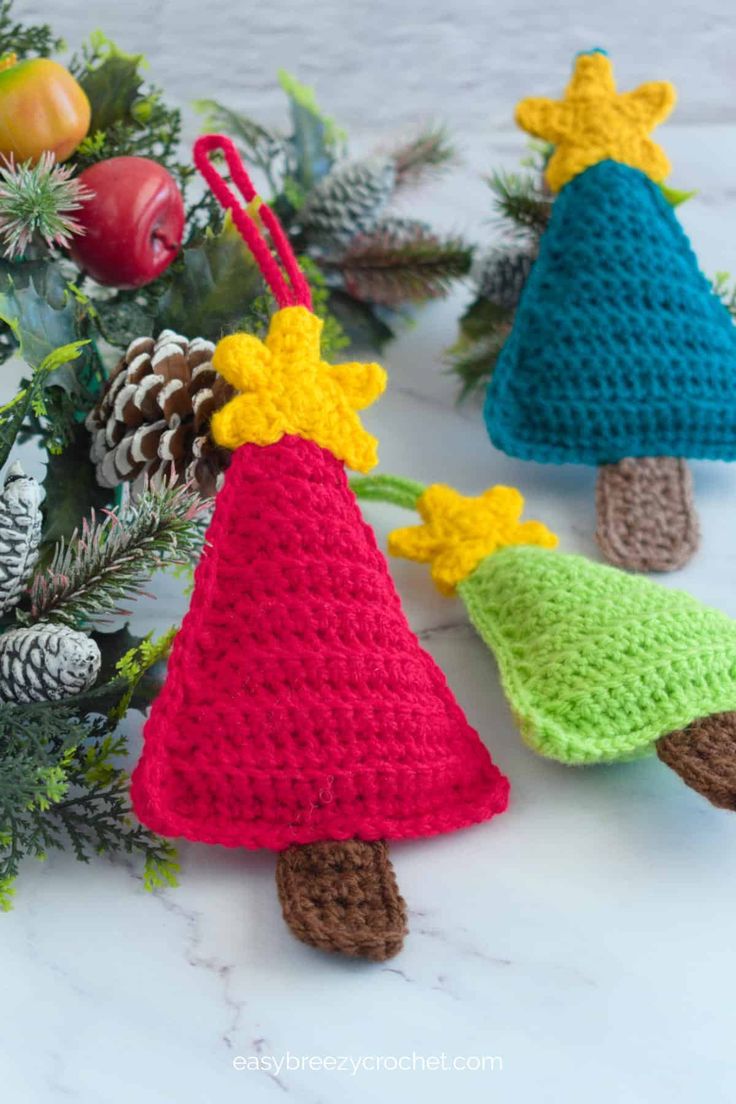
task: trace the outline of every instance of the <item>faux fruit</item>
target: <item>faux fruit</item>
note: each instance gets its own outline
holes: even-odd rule
[[[58,161],[64,161],[71,155],[87,134],[91,115],[90,103],[84,91],[67,69],[53,60],[40,58],[18,61],[12,53],[0,61],[0,154],[7,158],[13,157],[17,162],[37,161],[46,150],[52,152]]]
[[[75,262],[99,283],[122,288],[133,288],[145,285],[158,277],[175,258],[181,245],[185,215],[181,194],[173,178],[167,170],[151,159],[131,156],[122,156],[99,162],[84,170],[77,179],[95,194],[81,208],[78,219],[85,232],[73,242],[70,252]]]

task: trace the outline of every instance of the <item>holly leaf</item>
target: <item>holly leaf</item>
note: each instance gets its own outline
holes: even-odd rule
[[[107,130],[117,123],[129,121],[133,118],[133,107],[139,97],[143,80],[140,74],[140,66],[144,60],[143,55],[128,54],[122,51],[109,39],[98,31],[91,36],[90,44],[93,58],[102,59],[90,64],[79,76],[79,82],[89,99],[91,107],[90,135]]]
[[[228,216],[219,235],[208,231],[198,244],[184,249],[178,260],[169,285],[158,306],[157,328],[168,327],[215,341],[224,334],[232,331],[246,314],[250,305],[264,291],[260,272],[249,250]]]
[[[43,483],[46,493],[43,509],[44,519],[42,538],[44,545],[50,545],[62,538],[69,538],[80,523],[81,519],[90,515],[92,509],[99,511],[110,507],[114,501],[114,490],[99,487],[96,480],[94,468],[89,457],[90,440],[88,432],[82,424],[75,428],[73,441],[57,454],[49,454]]]
[[[36,368],[57,348],[72,343],[77,336],[77,306],[57,265],[52,262],[30,262],[12,265],[0,261],[0,319],[8,325],[19,348],[20,355],[31,367]]]
[[[278,72],[279,83],[288,97],[293,131],[290,141],[295,155],[296,163],[293,175],[300,186],[307,191],[329,172],[334,162],[336,148],[343,136],[333,120],[322,113],[317,103],[314,90],[302,84],[284,70]]]

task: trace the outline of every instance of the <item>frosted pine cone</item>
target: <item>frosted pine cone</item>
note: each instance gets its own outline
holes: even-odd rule
[[[483,254],[474,265],[472,273],[481,296],[504,310],[515,310],[535,259],[535,255],[531,252],[519,249],[501,250],[494,249]]]
[[[19,464],[15,463],[8,469],[3,490],[0,494],[0,613],[4,613],[17,604],[24,586],[37,560],[42,526],[41,499],[41,488],[34,478],[25,476]]]
[[[396,165],[391,159],[371,158],[340,165],[334,169],[315,186],[299,213],[299,221],[310,240],[326,249],[341,249],[359,235],[371,233],[393,193],[396,183]]]
[[[110,487],[146,476],[155,482],[171,479],[195,483],[204,498],[213,495],[220,486],[231,453],[216,445],[208,433],[211,415],[233,396],[234,391],[216,372],[211,363],[214,345],[202,338],[189,339],[166,329],[157,339],[142,337],[133,341],[113,373],[97,406],[87,417],[86,425],[92,435],[91,457],[96,466],[97,479],[101,486]]]
[[[93,684],[100,670],[101,658],[98,646],[89,636],[63,625],[43,623],[10,630],[0,637],[0,700],[19,703],[63,700],[83,692]]]

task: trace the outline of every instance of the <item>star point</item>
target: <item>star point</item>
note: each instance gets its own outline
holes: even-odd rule
[[[235,334],[222,339],[215,350],[213,365],[240,393],[212,417],[212,433],[218,444],[233,449],[244,443],[273,444],[286,435],[300,436],[329,450],[349,467],[367,473],[377,462],[377,440],[364,429],[357,412],[372,404],[386,388],[386,373],[378,364],[368,363],[329,364],[321,359],[320,344],[322,321],[304,307],[286,307],[273,316],[268,335],[263,342],[251,335]]]
[[[396,530],[389,535],[389,551],[394,555],[430,564],[433,581],[442,594],[451,596],[460,582],[469,576],[486,557],[502,547],[517,544],[532,544],[554,549],[558,538],[539,521],[521,522],[524,500],[518,489],[501,485],[490,488],[478,497],[464,496],[449,486],[436,483],[427,488],[418,501],[417,509],[423,524]]]
[[[647,82],[631,92],[618,93],[609,57],[600,52],[578,55],[573,73],[562,100],[534,97],[524,99],[517,105],[516,119],[521,128],[535,136],[551,142],[556,148],[548,163],[545,174],[550,188],[556,192],[577,175],[603,160],[613,160],[640,170],[656,182],[664,181],[672,166],[662,148],[650,138],[650,132],[670,115],[676,99],[675,89],[668,81]]]

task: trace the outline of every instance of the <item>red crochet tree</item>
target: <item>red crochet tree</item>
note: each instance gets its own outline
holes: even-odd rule
[[[366,471],[375,463],[375,443],[355,414],[382,390],[386,377],[377,365],[327,365],[318,354],[321,323],[311,312],[309,290],[271,210],[262,206],[258,218],[270,235],[284,270],[275,263],[260,231],[208,160],[213,148],[225,152],[232,178],[253,210],[255,193],[230,141],[209,135],[195,146],[195,161],[252,249],[280,305],[264,344],[245,334],[223,339],[216,350],[214,366],[242,393],[216,416],[212,429],[218,442],[235,450],[217,502],[189,611],[174,644],[167,680],[146,725],[144,753],[133,777],[132,798],[140,819],[158,833],[211,843],[278,850],[277,881],[285,918],[297,937],[320,948],[381,960],[399,951],[406,928],[405,906],[398,892],[385,841],[432,835],[480,822],[506,807],[508,785],[460,710],[443,676],[409,628],[383,558],[348,485],[343,464]]]

